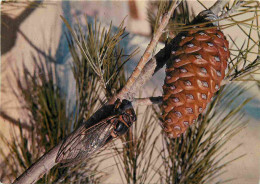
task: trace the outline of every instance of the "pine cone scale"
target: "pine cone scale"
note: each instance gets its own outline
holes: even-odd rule
[[[189,42],[195,38],[191,37],[186,37],[184,35],[182,41],[178,44],[181,46],[182,46],[188,42]]]
[[[198,41],[207,41],[211,39],[212,38],[208,35],[202,32],[200,32],[204,34],[196,33],[195,35],[195,39]]]

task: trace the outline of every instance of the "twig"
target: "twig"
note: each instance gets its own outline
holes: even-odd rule
[[[250,74],[254,73],[259,70],[260,60],[260,56],[257,56],[256,59],[246,66],[243,66],[243,70],[242,68],[239,72],[234,71],[236,72],[228,76],[228,79],[231,81],[236,81],[234,80],[240,81],[240,78],[244,79],[243,78],[246,76]]]
[[[26,130],[29,131],[33,128],[27,124],[21,122],[13,118],[4,112],[1,112],[0,110],[0,117],[1,117],[5,120],[6,120],[16,126],[21,126],[21,128]]]
[[[229,17],[229,15],[235,13],[238,9],[238,8],[242,7],[240,6],[246,3],[246,2],[242,0],[239,1],[235,4],[237,5],[234,5],[231,9],[227,11],[222,13],[219,18],[222,19],[227,18],[225,17]]]
[[[167,13],[163,16],[162,21],[159,27],[156,32],[153,36],[153,38],[149,44],[135,69],[128,80],[126,84],[117,95],[116,95],[110,99],[109,104],[110,104],[114,103],[117,98],[122,99],[125,97],[125,96],[129,91],[141,73],[145,65],[148,61],[149,57],[150,57],[153,50],[157,44],[159,39],[163,33],[163,32],[169,21],[174,11],[181,1],[175,1],[172,5]]]
[[[149,60],[143,69],[140,75],[137,79],[135,83],[129,91],[128,93],[130,94],[134,94],[139,91],[140,88],[149,80],[150,80],[153,75],[164,66],[169,59],[170,57],[171,51],[174,50],[174,47],[177,47],[176,40],[177,38],[175,37],[172,41],[157,53],[153,58]]]
[[[137,98],[133,100],[133,104],[134,106],[138,106],[147,105],[145,106],[156,104],[161,104],[162,102],[162,97],[160,96],[156,97],[152,97],[144,98]]]
[[[221,85],[220,86],[228,85],[229,84],[233,82],[234,81],[232,81],[228,78],[226,78],[221,81]]]
[[[220,12],[222,12],[226,4],[230,2],[227,0],[217,0],[217,2],[210,8],[208,9],[210,10],[216,15]]]

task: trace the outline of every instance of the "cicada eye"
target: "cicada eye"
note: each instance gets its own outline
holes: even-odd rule
[[[117,135],[120,136],[126,133],[128,129],[128,128],[123,122],[119,121],[118,122],[116,125],[115,129],[114,130]]]

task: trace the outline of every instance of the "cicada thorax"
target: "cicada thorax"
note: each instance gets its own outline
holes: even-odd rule
[[[230,55],[228,42],[222,31],[210,24],[199,27],[203,29],[194,28],[189,31],[179,33],[174,40],[175,44],[171,53],[171,57],[169,61],[166,65],[166,76],[163,87],[163,102],[162,107],[163,111],[162,113],[164,129],[170,137],[176,137],[185,132],[188,127],[195,122],[199,115],[203,112],[213,96],[215,92],[219,90],[222,81],[225,76],[225,70],[227,66],[227,61]]]

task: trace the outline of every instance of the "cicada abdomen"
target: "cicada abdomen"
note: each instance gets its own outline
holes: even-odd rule
[[[227,66],[227,61],[230,55],[228,42],[222,31],[221,31],[211,23],[200,26],[199,29],[194,28],[189,31],[179,33],[174,40],[176,42],[171,53],[171,58],[166,65],[166,76],[163,88],[163,103],[162,107],[163,111],[162,114],[164,122],[164,130],[168,133],[169,137],[177,137],[184,133],[189,126],[195,122],[199,115],[203,112],[213,96],[215,92],[219,90],[222,81],[225,76],[225,70]],[[202,14],[198,16],[200,22],[206,22],[210,19],[206,16]]]
[[[62,144],[56,158],[56,163],[66,163],[66,165],[71,165],[91,156],[94,153],[104,146],[113,139],[126,133],[131,126],[136,120],[136,116],[133,108],[131,102],[124,100],[121,102],[117,100],[115,104],[106,106],[97,111],[93,116],[96,116],[96,119],[100,118],[100,114],[106,114],[107,117],[103,118],[97,122],[93,123],[88,121],[87,123],[82,125],[69,135]],[[91,124],[91,126],[88,125]]]

